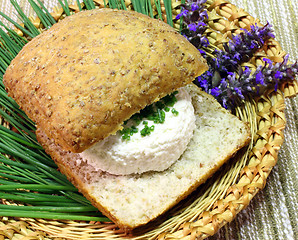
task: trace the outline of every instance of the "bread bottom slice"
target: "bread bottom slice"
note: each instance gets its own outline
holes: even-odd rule
[[[179,159],[171,167],[164,171],[160,172],[149,172],[137,175],[128,175],[118,176],[109,174],[105,172],[96,170],[81,159],[78,154],[63,150],[47,137],[42,131],[38,130],[37,135],[38,140],[55,161],[59,168],[87,199],[121,228],[127,230],[141,226],[156,218],[179,202],[204,182],[223,164],[239,149],[248,143],[250,139],[250,134],[247,124],[243,122],[223,108],[220,105],[212,96],[207,94],[191,83],[186,87],[191,96],[196,116],[196,129],[187,149]]]

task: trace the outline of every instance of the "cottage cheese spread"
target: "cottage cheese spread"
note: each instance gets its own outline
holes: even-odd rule
[[[177,100],[174,107],[179,113],[176,117],[170,112],[166,112],[165,121],[163,124],[155,124],[151,121],[146,119],[148,126],[155,125],[154,131],[149,135],[141,137],[140,130],[145,126],[141,123],[138,127],[138,132],[132,135],[129,141],[122,140],[120,132],[115,135],[112,135],[94,145],[80,154],[83,159],[96,168],[113,174],[120,175],[136,173],[141,173],[149,171],[163,171],[173,164],[182,154],[185,150],[189,141],[192,137],[195,126],[195,118],[194,109],[191,102],[191,98],[185,89],[181,88],[176,96]]]

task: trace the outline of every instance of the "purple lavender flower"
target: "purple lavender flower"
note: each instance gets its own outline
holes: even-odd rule
[[[205,56],[209,66],[209,70],[201,76],[197,82],[198,87],[203,83],[204,83],[203,89],[210,94],[211,94],[225,107],[230,108],[241,99],[244,99],[247,94],[254,92],[258,95],[266,87],[269,81],[274,82],[274,86],[277,90],[278,83],[283,77],[285,74],[281,70],[273,71],[273,63],[268,59],[264,59],[266,67],[266,74],[262,71],[256,71],[253,77],[254,81],[251,80],[251,71],[249,68],[241,69],[240,64],[249,60],[253,56],[256,51],[260,49],[269,38],[274,37],[271,26],[268,22],[264,27],[259,27],[256,25],[251,26],[250,31],[246,30],[239,34],[234,36],[228,43],[224,44],[224,50],[214,50],[213,54],[215,58]],[[218,88],[221,92],[219,95]]]
[[[235,93],[242,99],[244,99],[245,98],[242,92],[242,91],[241,87],[237,87],[235,88],[234,89]]]
[[[238,72],[240,63],[247,61],[252,57],[255,52],[263,46],[264,42],[268,40],[272,35],[273,37],[271,24],[267,24],[263,27],[259,27],[256,25],[251,26],[251,31],[245,30],[243,32],[233,37],[233,39],[229,41],[229,43],[224,44],[224,50],[214,50],[213,54],[216,56],[215,58],[207,57],[204,55],[207,59],[210,68],[215,74],[215,72],[219,74],[221,78],[226,78],[229,74],[229,72]]]
[[[217,97],[221,94],[221,90],[217,87],[211,89],[210,94],[216,97]]]
[[[182,8],[181,10],[181,14],[180,12],[176,17],[176,19],[180,19],[182,17],[187,17],[187,16],[189,12],[189,10],[185,9]]]
[[[197,25],[195,23],[191,23],[188,25],[188,29],[191,31],[194,31],[194,33],[197,29]]]
[[[259,27],[256,25],[252,25],[250,31],[246,30],[246,29],[241,33],[233,37],[233,39],[229,41],[229,43],[224,44],[224,51],[215,51],[214,53],[216,57],[217,65],[221,66],[219,69],[221,72],[222,77],[225,77],[227,71],[237,71],[239,63],[248,61],[254,54],[257,50],[263,47],[264,43],[273,36],[274,38],[272,27],[268,22],[264,27]]]
[[[280,80],[281,79],[283,78],[283,75],[281,71],[276,71],[274,75],[275,78]]]
[[[262,72],[260,71],[258,71],[255,76],[256,80],[256,84],[265,85],[265,78]]]
[[[214,91],[210,84],[208,86],[207,92],[213,95],[225,108],[232,109],[234,108],[236,103],[239,103],[239,101],[249,95],[253,96],[262,94],[265,90],[269,88],[274,89],[276,92],[281,83],[292,81],[295,81],[295,77],[298,73],[298,65],[297,61],[292,64],[288,64],[288,55],[286,55],[283,62],[274,64],[270,59],[266,59],[264,66],[261,65],[257,67],[256,71],[252,73],[252,71],[247,67],[243,70],[238,73],[233,72],[229,72],[228,76],[220,81],[219,85],[215,88],[220,91]]]
[[[192,3],[191,6],[191,11],[194,11],[199,10],[199,5],[196,3]]]
[[[208,92],[210,87],[208,82],[207,79],[206,79],[199,77],[198,77],[197,81],[200,87],[206,92]]]
[[[263,58],[263,61],[270,66],[267,67],[271,68],[272,66],[273,65],[271,60],[267,58]]]
[[[264,28],[260,28],[256,26],[258,25],[252,25],[251,28],[251,32],[256,34],[261,37],[257,39],[262,43],[260,44],[262,44],[270,38],[275,38],[275,36],[272,31],[271,28],[272,27],[267,21],[267,23]],[[268,29],[266,26],[268,26],[269,25]]]
[[[184,4],[181,4],[181,13],[179,13],[176,17],[176,19],[181,19],[182,17],[184,27],[181,31],[182,35],[186,37],[191,43],[199,49],[203,47],[208,47],[209,43],[208,39],[204,35],[205,30],[206,32],[207,26],[206,22],[208,18],[207,10],[206,12],[205,6],[206,0],[199,0],[195,1],[189,0]]]
[[[199,0],[195,1],[189,0],[182,6],[181,13],[177,15],[177,19],[183,18],[183,22],[185,27],[181,32],[192,44],[198,48],[201,53],[206,59],[209,66],[209,70],[197,78],[194,82],[205,91],[213,96],[221,103],[223,107],[231,109],[248,95],[260,95],[269,87],[277,89],[280,83],[287,81],[293,81],[298,71],[298,67],[297,62],[291,65],[287,65],[288,57],[286,54],[283,62],[275,64],[269,59],[264,58],[265,66],[258,66],[254,73],[246,66],[243,70],[240,66],[241,63],[246,62],[253,56],[255,52],[262,48],[266,41],[275,37],[273,33],[272,27],[268,22],[263,28],[256,25],[252,25],[250,30],[243,29],[243,32],[235,36],[227,43],[223,44],[224,50],[214,50],[213,54],[215,57],[213,58],[207,55],[204,50],[210,44],[207,38],[204,34],[207,27],[207,23],[208,16],[205,7],[206,0]]]

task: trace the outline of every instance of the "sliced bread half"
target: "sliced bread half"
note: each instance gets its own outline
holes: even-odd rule
[[[99,209],[120,227],[126,229],[133,229],[145,224],[159,216],[172,207],[203,183],[223,164],[239,149],[248,143],[250,139],[250,134],[247,124],[243,122],[222,107],[212,96],[207,94],[191,83],[185,87],[191,95],[196,117],[196,128],[192,139],[189,144],[187,149],[176,163],[166,170],[161,172],[149,172],[138,175],[128,175],[118,176],[109,174],[95,169],[82,160],[78,154],[63,150],[52,141],[41,131],[37,131],[37,136],[39,141],[56,162],[60,169],[77,188]]]
[[[39,128],[64,149],[77,153],[83,151],[121,128],[121,124],[135,113],[177,89],[189,83],[208,69],[206,61],[195,47],[173,28],[163,22],[134,11],[116,10],[103,8],[79,12],[60,21],[25,45],[9,66],[2,79],[9,94],[35,123]]]

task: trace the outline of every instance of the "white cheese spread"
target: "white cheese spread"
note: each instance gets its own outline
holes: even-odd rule
[[[189,141],[192,137],[195,126],[195,118],[194,109],[191,102],[191,98],[185,89],[180,88],[176,96],[177,100],[174,107],[178,112],[177,117],[170,111],[165,113],[165,122],[161,124],[156,124],[147,119],[143,119],[148,122],[148,126],[154,125],[154,131],[149,135],[145,136],[141,136],[140,131],[144,126],[142,122],[137,126],[138,132],[132,135],[129,140],[123,140],[119,131],[116,135],[112,135],[94,145],[80,154],[83,160],[94,167],[113,174],[118,175],[141,173],[149,171],[163,171],[172,165],[182,154],[185,150]],[[129,125],[131,120],[126,124]]]

